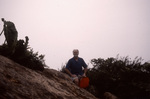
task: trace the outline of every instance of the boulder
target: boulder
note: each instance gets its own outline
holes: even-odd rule
[[[80,88],[73,83],[68,75],[58,71],[51,69],[46,69],[42,72],[29,69],[5,57],[0,55],[0,99],[97,99],[96,97],[84,89]]]

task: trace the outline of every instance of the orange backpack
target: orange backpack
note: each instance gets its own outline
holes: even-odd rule
[[[81,88],[87,88],[89,85],[89,78],[87,77],[83,77],[80,79],[79,86]]]

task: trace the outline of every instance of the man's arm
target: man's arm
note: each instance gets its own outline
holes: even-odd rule
[[[70,59],[67,64],[65,69],[66,73],[70,75],[72,78],[72,73],[70,72],[68,68],[70,68]]]
[[[83,77],[86,77],[87,68],[88,67],[84,68],[84,72]]]
[[[66,67],[65,69],[66,73],[70,75],[71,77],[72,75],[72,74]]]
[[[3,32],[5,30],[3,29],[0,35],[0,37]]]
[[[76,77],[76,75],[72,74],[66,67],[65,70],[67,73],[68,74],[72,77]]]
[[[84,60],[82,59],[84,70],[84,72],[82,76],[85,77],[86,77],[86,73],[88,69],[86,68],[88,67]]]

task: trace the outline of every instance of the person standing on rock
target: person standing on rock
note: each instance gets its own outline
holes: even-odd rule
[[[86,77],[87,67],[87,66],[83,59],[79,57],[78,58],[79,52],[79,50],[78,49],[74,49],[73,52],[74,57],[70,59],[69,60],[66,66],[65,70],[71,77],[73,81],[76,85],[79,85],[79,78],[83,76],[84,77]],[[82,66],[84,69],[85,70],[82,70]]]
[[[18,33],[15,26],[13,22],[7,21],[3,18],[0,20],[2,20],[4,24],[3,29],[0,35],[4,32],[4,35],[8,45],[9,49],[11,52],[12,54],[15,50],[15,48],[17,41]]]

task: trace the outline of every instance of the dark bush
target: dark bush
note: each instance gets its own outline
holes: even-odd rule
[[[97,96],[98,97],[102,98],[105,91],[106,92],[110,92],[114,94],[120,98],[121,99],[135,99],[138,97],[145,97],[140,99],[150,99],[150,63],[146,63],[142,64],[141,65],[142,59],[137,57],[132,61],[129,57],[118,58],[112,58],[104,59],[100,58],[96,59],[92,59],[91,62],[93,66],[93,68],[88,70],[87,75],[90,79],[90,85],[95,87],[98,93]]]
[[[29,48],[28,45],[28,39],[29,41],[28,37],[26,37],[26,41],[22,40],[18,40],[16,45],[15,48],[15,52],[11,53],[10,54],[10,50],[8,46],[6,45],[8,44],[4,44],[0,46],[0,55],[6,56],[7,57],[22,65],[26,67],[34,70],[38,70],[43,71],[44,69],[45,63],[44,59],[44,55],[38,55],[38,52],[34,53],[33,50],[34,49]]]

